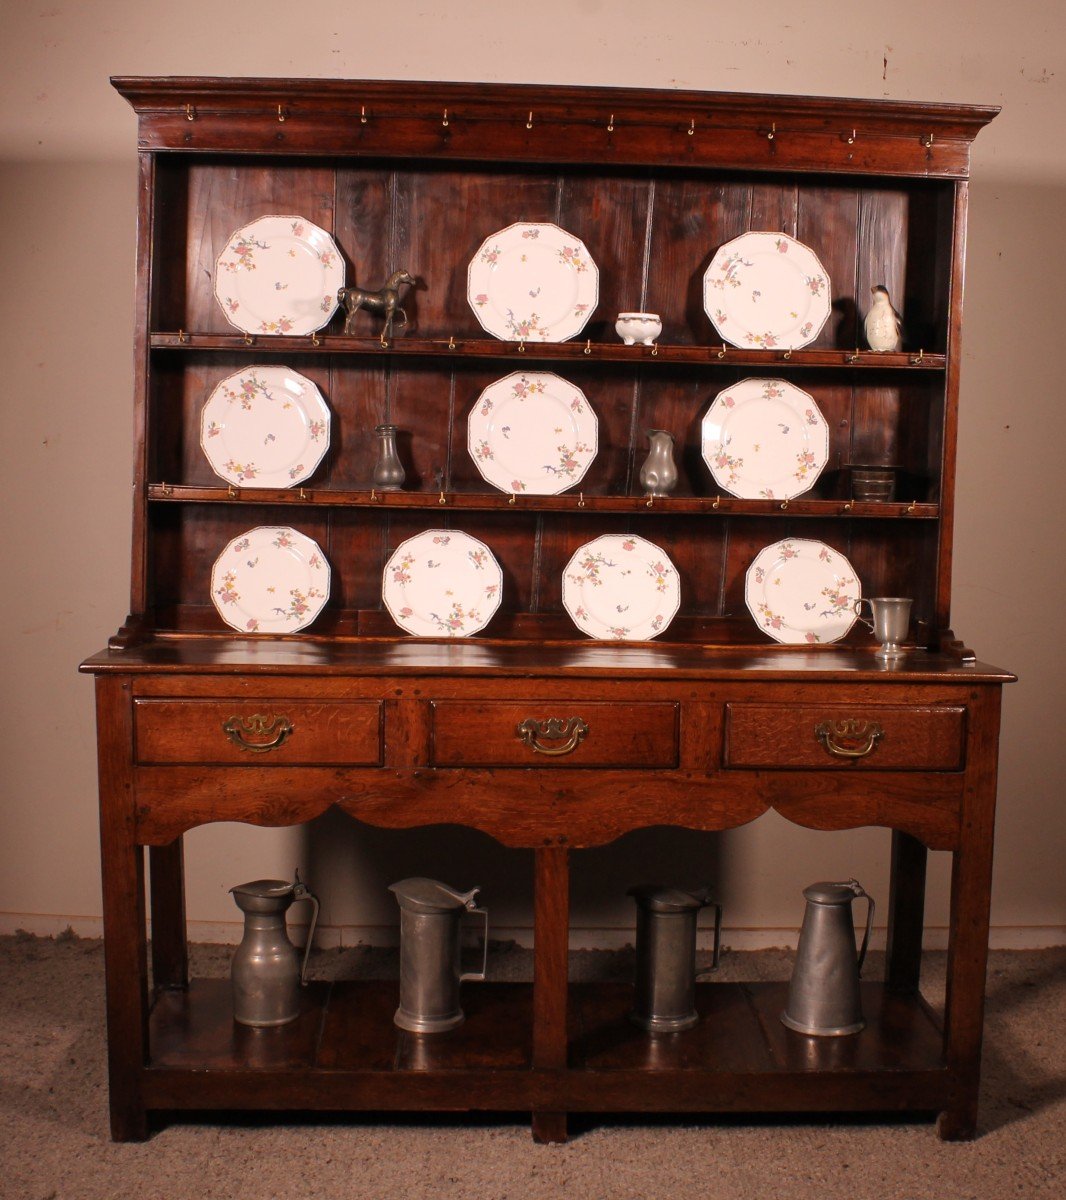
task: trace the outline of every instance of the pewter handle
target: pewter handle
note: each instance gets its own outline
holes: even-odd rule
[[[847,882],[855,893],[856,897],[866,898],[868,903],[868,909],[866,925],[857,960],[857,974],[861,974],[862,969],[869,943],[875,906],[874,900],[862,887],[856,880],[852,879]]]
[[[866,598],[860,598],[853,601],[852,610],[861,623],[865,625],[873,632],[874,626],[873,621],[862,616],[861,608],[864,603],[869,605],[870,601]],[[872,615],[872,604],[871,606],[871,617]]]
[[[481,972],[460,973],[459,982],[470,981],[485,981],[487,973],[488,936],[488,909],[472,907],[467,909],[468,914],[481,914],[484,918],[483,941],[483,959]]]
[[[708,901],[704,907],[713,907],[715,911],[713,952],[712,963],[710,967],[696,973],[695,979],[705,978],[719,967],[720,961],[720,946],[723,909],[721,903],[712,903]]]
[[[315,930],[320,910],[319,899],[301,881],[297,880],[293,888],[293,902],[304,900],[311,902],[313,909],[313,914],[306,941],[300,977],[301,986],[307,986],[306,973]]]

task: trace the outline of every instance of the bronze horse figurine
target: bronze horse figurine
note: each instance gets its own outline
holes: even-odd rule
[[[394,319],[397,313],[402,316],[404,325],[408,324],[406,312],[399,302],[399,288],[403,285],[413,285],[417,282],[405,269],[393,272],[383,287],[376,291],[369,291],[354,287],[343,287],[338,290],[337,296],[339,303],[343,305],[346,315],[344,333],[350,336],[355,334],[355,317],[358,309],[365,309],[369,312],[384,316],[385,322],[381,337],[386,340],[391,338]]]

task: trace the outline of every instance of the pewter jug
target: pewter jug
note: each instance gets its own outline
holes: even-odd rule
[[[787,1027],[801,1033],[818,1036],[839,1036],[858,1032],[866,1026],[861,1009],[859,978],[867,950],[875,905],[873,900],[855,879],[844,882],[818,882],[804,889],[806,905],[786,1007],[780,1018]],[[868,903],[866,927],[857,958],[851,904],[858,897],[865,897]]]
[[[378,453],[372,477],[375,488],[385,491],[401,490],[406,474],[399,455],[397,443],[398,426],[390,424],[382,424],[375,427],[375,434],[378,439]]]
[[[695,982],[704,972],[697,973],[695,965],[697,922],[700,909],[711,906],[715,911],[713,969],[719,965],[722,906],[711,900],[708,887],[690,891],[656,885],[643,885],[629,889],[637,904],[635,997],[631,1020],[648,1032],[674,1032],[692,1027],[699,1020],[695,1005]]]
[[[393,1020],[400,1028],[419,1033],[439,1032],[458,1026],[465,1018],[459,1000],[459,986],[464,980],[483,981],[486,974],[488,942],[488,912],[475,904],[478,888],[461,893],[440,882],[422,877],[414,877],[391,884],[389,890],[395,894],[401,910],[400,941],[400,1003]],[[484,919],[482,968],[480,972],[463,973],[461,967],[461,920],[468,913],[481,915]]]
[[[232,959],[231,976],[235,1020],[244,1025],[263,1027],[286,1024],[298,1017],[300,1008],[300,987],[306,984],[306,968],[319,911],[319,899],[299,880],[298,872],[292,883],[266,878],[230,888],[238,906],[245,914],[244,935]],[[314,907],[302,961],[299,953],[288,937],[285,914],[292,903],[307,899]]]
[[[667,430],[646,430],[650,448],[639,474],[639,481],[647,496],[665,496],[670,494],[677,485],[678,473],[673,457],[674,438]]]

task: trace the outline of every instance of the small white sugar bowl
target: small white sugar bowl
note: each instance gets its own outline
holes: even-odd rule
[[[659,314],[647,312],[623,312],[618,314],[615,327],[617,333],[627,346],[637,344],[652,345],[662,332],[662,322]]]

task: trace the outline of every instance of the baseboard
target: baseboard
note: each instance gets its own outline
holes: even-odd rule
[[[102,919],[97,916],[0,912],[0,936],[22,932],[41,937],[75,936],[83,939],[103,936]],[[991,926],[989,948],[1009,950],[1042,949],[1066,945],[1066,925]],[[324,949],[361,945],[388,946],[397,944],[398,931],[396,926],[319,926],[315,943]],[[734,950],[754,950],[795,947],[799,928],[777,927],[723,927],[722,944]],[[572,927],[569,946],[573,950],[620,949],[634,941],[632,928]],[[189,940],[198,943],[236,944],[241,938],[242,922],[208,922],[188,921]],[[522,947],[532,947],[532,930],[530,926],[493,928],[491,936],[495,941],[512,941]],[[925,929],[924,947],[931,950],[947,949],[947,926],[932,926]],[[870,945],[875,949],[885,948],[885,927],[873,928]],[[710,931],[701,931],[699,937],[701,948],[710,949]],[[299,923],[291,923],[298,940]]]

